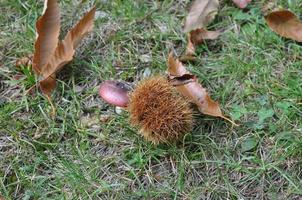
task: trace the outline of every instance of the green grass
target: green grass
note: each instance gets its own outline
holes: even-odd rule
[[[36,89],[33,95],[25,93],[34,82],[34,76],[27,69],[23,69],[25,76],[17,81],[14,76],[21,73],[13,66],[17,59],[33,52],[33,45],[35,38],[35,22],[42,11],[43,3],[32,0],[20,1],[1,0],[0,5],[0,18],[0,158],[0,193],[7,199],[274,199],[302,199],[302,161],[302,49],[301,44],[282,38],[271,31],[265,23],[261,10],[262,2],[255,1],[244,11],[238,9],[229,1],[221,3],[220,10],[217,17],[210,27],[214,29],[222,29],[226,30],[217,40],[208,41],[197,48],[198,58],[196,62],[186,64],[192,73],[196,74],[203,86],[207,88],[213,99],[218,100],[225,114],[240,124],[238,128],[221,119],[202,115],[196,117],[194,129],[181,143],[155,146],[140,137],[136,128],[129,126],[128,115],[125,111],[120,114],[115,113],[115,108],[103,102],[98,96],[98,86],[103,80],[116,79],[137,82],[148,67],[153,74],[165,72],[167,56],[171,49],[179,54],[185,50],[186,38],[181,28],[189,2],[168,0],[160,1],[125,0],[103,1],[97,2],[98,10],[94,31],[82,43],[74,60],[59,73],[57,88],[53,96],[57,111],[55,119],[50,117],[51,108],[44,96]],[[62,26],[63,34],[78,20],[77,13],[82,13],[92,6],[93,1],[73,1],[65,0],[60,2],[63,18]],[[301,15],[301,1],[279,1],[284,8],[288,8]]]

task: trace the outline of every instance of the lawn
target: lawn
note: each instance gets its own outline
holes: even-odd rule
[[[214,100],[218,100],[224,113],[241,126],[236,127],[222,119],[196,114],[193,131],[187,134],[183,141],[178,143],[154,145],[144,140],[138,133],[138,129],[129,125],[129,114],[102,101],[98,95],[98,87],[105,79],[122,80],[135,83],[149,74],[165,74],[167,68],[166,60],[171,49],[179,56],[185,51],[187,40],[182,27],[189,6],[190,0],[147,0],[108,0],[96,1],[97,9],[94,31],[81,43],[74,59],[58,75],[58,84],[52,98],[57,110],[56,116],[52,118],[50,104],[37,88],[31,93],[26,92],[36,82],[36,78],[29,68],[24,67],[21,72],[15,66],[16,60],[33,52],[35,37],[35,23],[43,9],[43,0],[0,0],[0,194],[6,199],[208,199],[302,199],[302,45],[292,40],[285,39],[272,32],[265,23],[262,11],[265,1],[254,1],[244,10],[239,9],[230,1],[221,1],[218,15],[209,28],[213,30],[224,29],[223,33],[218,39],[205,42],[197,48],[197,60],[185,64],[188,68],[208,90]],[[60,0],[63,34],[94,4],[94,1]],[[277,1],[278,6],[288,9],[301,16],[302,4],[300,0]]]

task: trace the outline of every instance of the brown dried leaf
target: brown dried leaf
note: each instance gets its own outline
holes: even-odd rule
[[[210,39],[208,40],[213,40],[218,38],[220,34],[220,31],[209,31],[203,28],[199,28],[190,32],[188,35],[188,41],[186,49],[185,55],[180,58],[181,62],[182,61],[194,60],[195,50],[195,46],[196,46],[201,43],[205,40]]]
[[[191,31],[189,35],[191,42],[195,45],[197,45],[201,43],[205,40],[213,40],[218,38],[220,34],[220,31],[209,31],[203,28],[199,28],[201,29],[198,29]]]
[[[59,40],[58,40],[60,29],[60,13],[59,6],[56,0],[46,0],[44,7],[45,12],[38,20],[36,24],[37,35],[37,39],[35,43],[35,50],[33,60],[33,69],[39,76],[42,70],[46,67],[55,51]]]
[[[194,61],[196,60],[195,53],[195,45],[192,43],[190,33],[188,33],[188,37],[187,35],[188,40],[186,49],[185,54],[180,57],[179,59],[181,62]]]
[[[193,103],[197,105],[200,111],[204,114],[210,115],[211,116],[220,117],[227,120],[233,124],[237,125],[229,119],[225,117],[222,113],[220,108],[218,102],[213,101],[208,94],[205,88],[204,88],[196,81],[192,82],[185,85],[178,86],[176,87],[179,92],[189,100]],[[181,76],[189,73],[185,68],[183,64],[177,59],[175,59],[172,53],[170,53],[168,59],[168,71],[170,75],[177,76]]]
[[[59,34],[60,26],[60,15],[59,6],[56,0],[49,0],[45,2],[44,13],[39,19],[36,25],[38,37],[35,43],[35,51],[33,61],[33,68],[36,73],[40,76],[40,84],[42,92],[49,97],[51,93],[55,87],[56,83],[55,76],[56,76],[56,72],[73,59],[74,52],[76,47],[80,41],[88,32],[92,30],[93,26],[94,17],[96,8],[91,9],[79,22],[77,25],[68,32],[64,40],[59,42],[58,38]]]
[[[48,78],[53,74],[59,70],[65,65],[73,59],[73,56],[75,52],[75,50],[82,38],[89,32],[93,29],[93,25],[96,8],[97,7],[94,7],[87,13],[85,15],[78,23],[77,25],[68,32],[63,41],[60,42],[56,48],[54,56],[51,57],[50,61],[46,67],[42,69],[42,73],[44,78],[43,80]]]
[[[95,7],[90,10],[78,23],[77,25],[68,32],[64,40],[59,42],[58,38],[60,29],[60,13],[59,6],[56,0],[46,0],[44,5],[44,9],[43,14],[38,20],[36,24],[37,34],[37,39],[35,43],[35,50],[33,58],[33,69],[40,77],[39,83],[42,91],[46,96],[51,105],[52,109],[53,117],[55,114],[55,109],[52,103],[50,96],[56,85],[56,72],[73,59],[74,52],[76,47],[80,41],[88,32],[92,30],[93,26],[94,17],[96,9]]]
[[[195,46],[192,41],[191,39],[191,35],[189,32],[188,37],[188,41],[185,55],[187,56],[191,56],[195,54]]]
[[[302,24],[301,20],[299,20],[297,16],[290,11],[286,10],[278,10],[280,11],[275,11],[265,16],[266,21],[271,30],[275,32],[283,37],[288,38],[295,40],[299,42],[302,42]]]
[[[191,7],[188,15],[186,18],[184,29],[185,32],[189,32],[196,29],[201,28],[205,28],[214,18],[217,13],[219,2],[218,0],[195,0]]]
[[[203,42],[204,40],[209,39],[215,39],[220,35],[220,31],[210,31],[206,30],[206,26],[212,21],[217,13],[219,2],[218,0],[195,0],[192,6],[186,19],[184,30],[185,32],[189,32],[188,37],[188,41],[186,50],[185,55],[184,55],[179,59],[183,61],[194,60],[195,60],[195,46]]]
[[[168,80],[171,85],[176,86],[185,85],[189,83],[197,81],[196,80],[196,76],[195,76],[191,74],[184,74],[180,76],[174,76],[170,74],[168,77]]]
[[[44,79],[39,82],[42,93],[50,97],[53,90],[55,89],[56,85],[56,75],[54,74],[49,77],[45,79]]]

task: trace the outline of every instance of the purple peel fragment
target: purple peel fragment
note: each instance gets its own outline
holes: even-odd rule
[[[131,86],[123,82],[117,81],[105,81],[100,85],[99,92],[100,97],[109,104],[121,107],[127,107],[127,106],[129,102],[128,92],[132,90]]]

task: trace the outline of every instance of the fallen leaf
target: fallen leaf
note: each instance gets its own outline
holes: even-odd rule
[[[252,1],[250,0],[233,0],[233,1],[239,8],[243,9],[247,7],[247,5]]]
[[[180,60],[182,61],[195,60],[195,56],[194,58],[195,52],[195,46],[202,43],[205,40],[213,40],[218,38],[220,34],[220,31],[209,31],[203,28],[199,28],[199,29],[194,30],[189,33],[188,34],[188,41],[186,49],[185,55],[181,56]]]
[[[220,31],[209,31],[205,29],[201,28],[199,29],[197,29],[190,32],[190,38],[191,42],[195,45],[197,45],[201,43],[205,40],[213,40],[218,38],[220,34]]]
[[[206,27],[214,18],[217,13],[218,8],[219,4],[218,0],[195,0],[191,7],[191,8],[185,22],[184,32],[189,32],[188,35],[188,41],[185,55],[180,58],[182,61],[193,60],[194,60],[195,50],[195,46],[203,42],[204,40],[209,39],[215,39],[220,35],[220,31],[207,31]]]
[[[54,73],[52,76],[47,78],[48,79],[44,79],[39,82],[41,91],[42,91],[42,93],[50,97],[52,92],[56,86],[56,76]]]
[[[42,69],[46,67],[54,53],[58,43],[58,39],[60,30],[60,13],[59,6],[56,0],[46,0],[44,6],[44,13],[38,20],[36,24],[37,38],[35,44],[35,50],[33,58],[33,70],[40,76]]]
[[[195,0],[192,5],[189,12],[188,17],[187,15],[184,30],[185,32],[189,32],[196,29],[206,27],[214,18],[217,13],[219,2],[218,0]]]
[[[63,41],[59,41],[60,23],[60,14],[59,5],[57,0],[46,0],[44,6],[43,14],[38,20],[36,24],[37,36],[35,43],[35,51],[33,57],[33,69],[35,73],[39,76],[39,83],[41,90],[46,96],[51,105],[53,112],[52,112],[54,117],[55,109],[50,99],[51,94],[54,89],[56,85],[56,72],[62,68],[66,64],[72,60],[75,52],[75,49],[81,40],[88,32],[92,30],[93,24],[96,8],[94,7],[79,21],[77,25],[70,30],[65,37]]]
[[[197,81],[196,80],[196,76],[189,74],[184,74],[180,76],[176,76],[170,75],[168,76],[168,80],[171,85],[176,86],[184,85],[189,83]]]
[[[202,87],[197,81],[193,82],[184,85],[178,86],[176,86],[177,90],[190,101],[198,106],[199,110],[204,114],[210,115],[211,116],[220,117],[227,120],[228,121],[235,125],[237,125],[235,123],[223,115],[219,106],[218,102],[213,101],[208,94],[205,88]],[[168,72],[172,77],[175,76],[181,76],[185,74],[189,74],[189,73],[185,68],[183,64],[177,59],[174,58],[173,53],[170,53],[168,59]]]
[[[266,21],[271,30],[275,32],[283,37],[295,40],[299,42],[302,42],[302,23],[295,14],[288,10],[278,10],[280,11],[275,11],[265,16]]]
[[[192,41],[190,32],[188,35],[188,41],[186,51],[185,56],[191,56],[195,54],[195,46]]]
[[[94,17],[96,8],[94,7],[79,21],[77,25],[68,32],[63,41],[60,41],[53,55],[47,65],[43,68],[41,70],[42,79],[40,80],[40,84],[42,92],[47,95],[50,95],[55,87],[56,86],[55,73],[59,70],[65,65],[72,60],[76,48],[80,41],[86,34],[92,30],[93,26]]]
[[[59,43],[56,49],[54,54],[51,58],[47,66],[48,67],[43,68],[41,72],[42,72],[43,76],[46,79],[59,70],[66,64],[72,60],[75,52],[75,50],[79,43],[85,35],[93,29],[93,25],[96,8],[97,7],[93,7],[88,13],[86,13],[84,17],[79,21],[77,25],[70,30],[65,37],[64,40]]]
[[[35,50],[33,58],[33,71],[40,76],[39,81],[42,92],[49,97],[56,85],[56,72],[73,59],[74,52],[76,47],[85,34],[92,30],[94,17],[96,8],[91,9],[79,22],[76,26],[69,31],[63,41],[58,40],[60,28],[60,13],[59,6],[56,0],[47,0],[45,2],[43,15],[39,18],[36,25],[37,33],[37,39],[35,43]]]
[[[195,46],[192,42],[191,40],[190,33],[188,33],[188,40],[186,49],[185,54],[180,57],[179,59],[181,62],[194,61],[196,60],[195,53]]]

